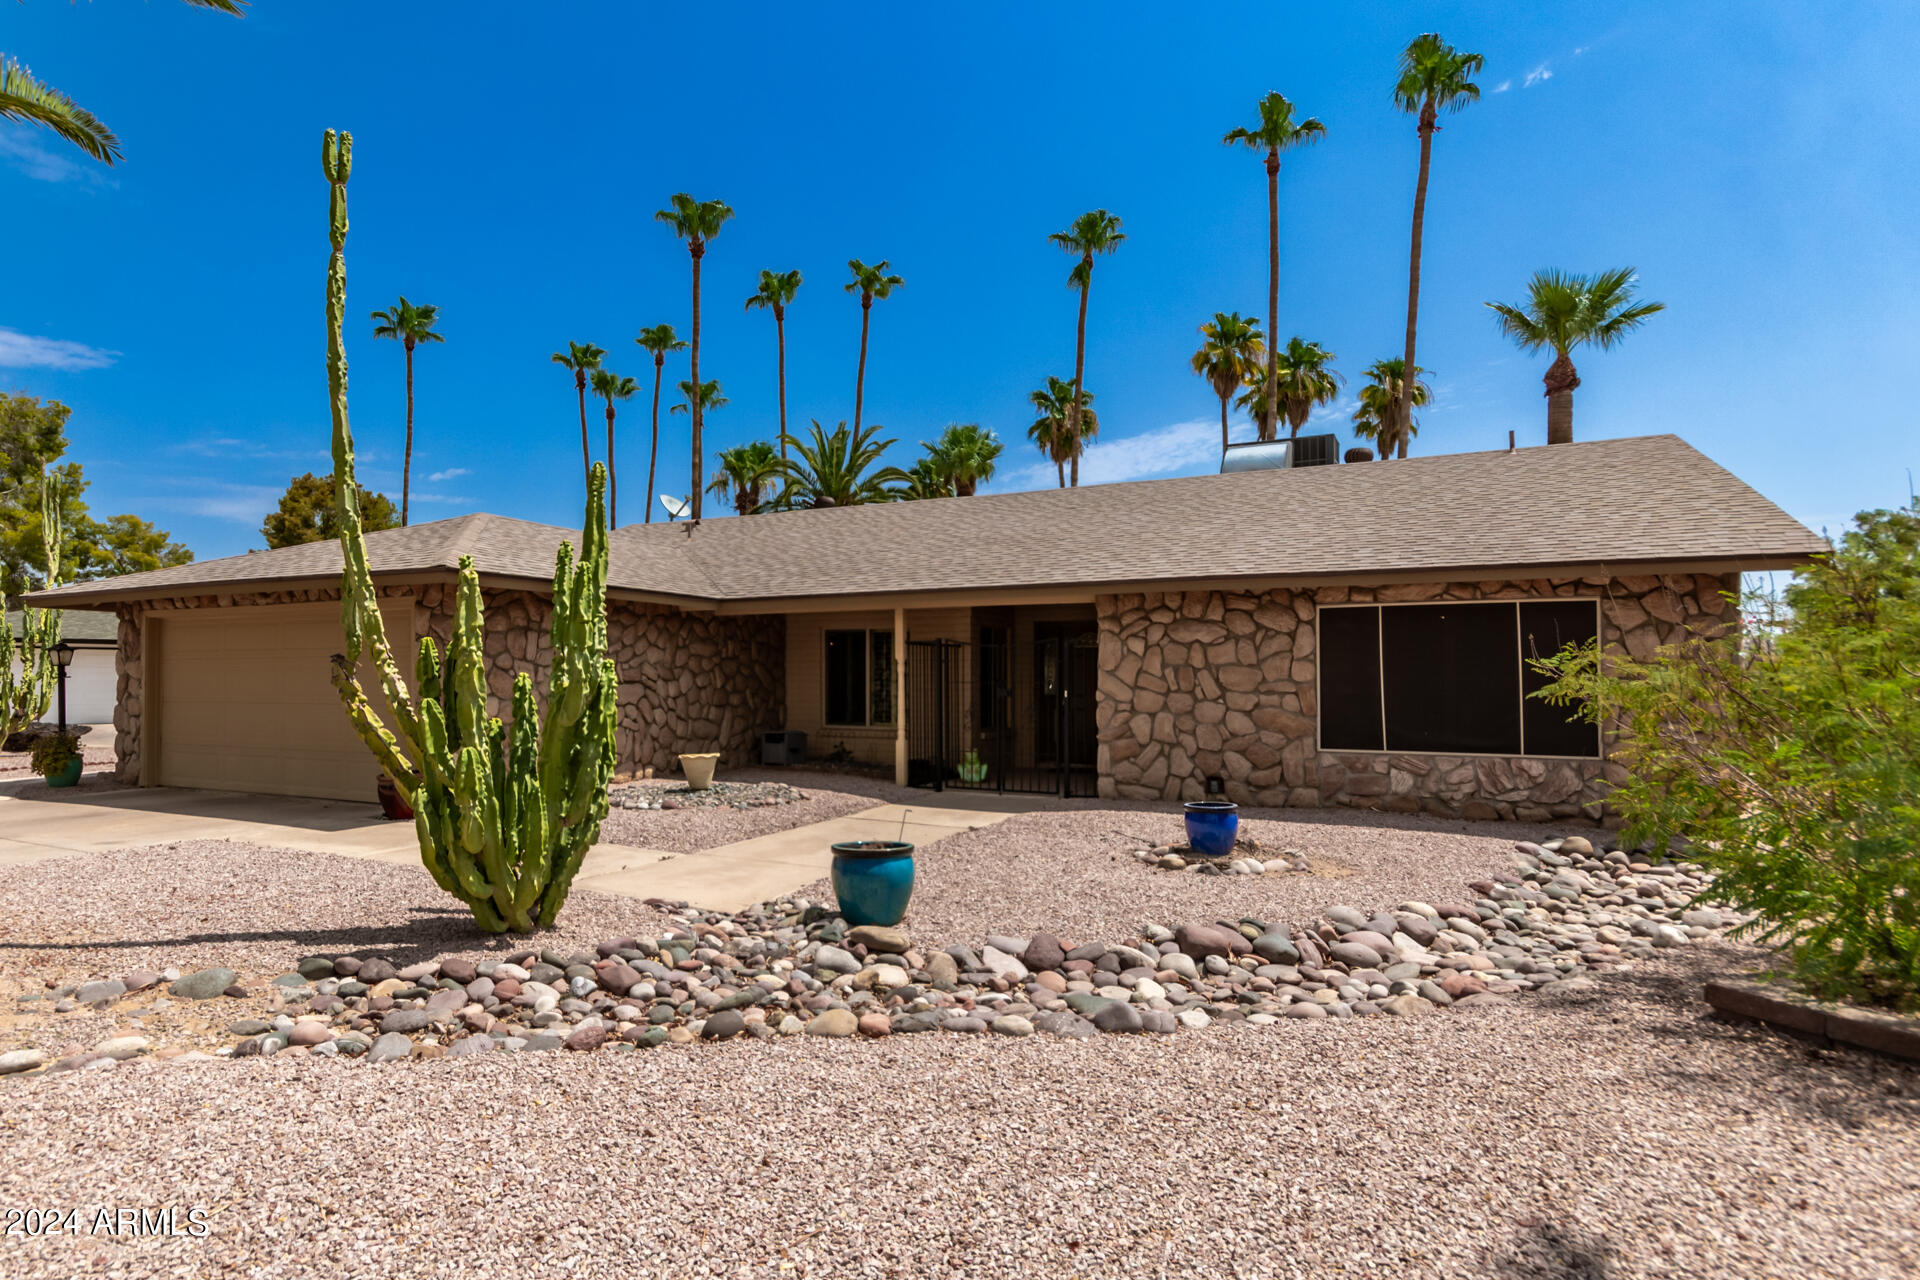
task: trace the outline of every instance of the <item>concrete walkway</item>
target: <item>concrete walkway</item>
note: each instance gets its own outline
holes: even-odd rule
[[[231,840],[415,865],[420,858],[411,823],[384,821],[374,806],[339,801],[172,788],[147,788],[51,790],[38,779],[0,783],[0,869],[57,857],[194,840]],[[584,861],[575,885],[621,896],[685,900],[703,908],[732,911],[791,892],[828,874],[832,842],[902,837],[922,847],[959,832],[1002,821],[1010,813],[1002,807],[962,808],[884,804],[866,811],[685,855],[606,843],[595,845]]]

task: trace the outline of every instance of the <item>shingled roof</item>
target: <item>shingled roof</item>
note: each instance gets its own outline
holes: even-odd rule
[[[1505,451],[1045,490],[619,528],[611,535],[609,587],[701,604],[894,594],[1207,580],[1367,577],[1445,573],[1476,577],[1550,568],[1601,566],[1627,574],[1639,566],[1703,563],[1757,569],[1797,564],[1826,545],[1784,511],[1674,435],[1661,435]],[[368,557],[377,577],[393,580],[445,574],[466,553],[489,578],[547,581],[558,544],[579,531],[480,514],[367,535]],[[122,600],[339,578],[339,549],[329,541],[65,587],[28,598],[73,607],[105,607]]]

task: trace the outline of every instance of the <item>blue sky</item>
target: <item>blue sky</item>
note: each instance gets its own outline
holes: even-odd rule
[[[1615,351],[1580,356],[1577,438],[1677,432],[1811,524],[1838,527],[1858,508],[1904,502],[1915,455],[1920,92],[1909,72],[1920,12],[1909,6],[1728,4],[1248,6],[1231,32],[1157,6],[1063,7],[702,9],[693,15],[634,5],[256,4],[241,22],[169,2],[5,5],[0,46],[117,130],[128,159],[109,171],[36,129],[0,123],[0,223],[8,250],[0,306],[0,387],[65,400],[96,515],[132,509],[170,529],[204,558],[260,546],[258,522],[293,473],[328,467],[322,300],[325,194],[316,155],[324,126],[356,134],[348,269],[353,416],[367,480],[398,495],[402,353],[361,319],[399,294],[441,305],[447,344],[422,351],[417,374],[416,520],[482,509],[561,524],[579,520],[578,424],[569,376],[547,360],[571,338],[607,347],[613,367],[651,382],[638,328],[689,321],[687,253],[651,216],[674,190],[728,201],[738,212],[706,257],[702,368],[732,400],[707,423],[711,448],[774,435],[773,321],[741,307],[762,266],[806,273],[788,322],[790,418],[851,418],[860,310],[843,288],[847,258],[888,259],[907,285],[875,308],[866,402],[905,466],[948,421],[983,422],[1010,442],[997,488],[1053,482],[1025,439],[1027,391],[1072,369],[1075,299],[1048,234],[1094,206],[1120,213],[1130,239],[1094,276],[1087,374],[1104,428],[1082,471],[1087,483],[1202,472],[1217,466],[1217,401],[1187,367],[1199,324],[1220,308],[1265,314],[1265,197],[1259,158],[1219,144],[1275,88],[1328,125],[1324,142],[1287,158],[1281,179],[1281,329],[1328,345],[1349,377],[1401,345],[1416,133],[1387,97],[1397,50],[1426,28],[1487,57],[1483,98],[1438,135],[1428,216],[1420,352],[1437,388],[1416,452],[1464,451],[1544,442],[1543,360],[1507,345],[1481,303],[1519,298],[1532,270],[1632,265],[1667,310]],[[636,519],[649,424],[640,399],[620,419],[624,518]],[[685,419],[662,411],[662,490],[686,491]],[[1347,399],[1324,420],[1349,436]]]

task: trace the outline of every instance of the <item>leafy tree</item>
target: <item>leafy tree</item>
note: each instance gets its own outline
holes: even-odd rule
[[[109,517],[105,522],[86,519],[78,535],[71,535],[75,580],[86,580],[147,571],[191,563],[194,555],[185,545],[172,540],[166,531],[133,514],[123,513]]]
[[[1224,145],[1240,145],[1265,154],[1269,216],[1269,311],[1267,331],[1271,336],[1278,333],[1277,310],[1279,259],[1277,181],[1281,165],[1280,152],[1316,142],[1325,135],[1325,126],[1316,118],[1295,119],[1293,104],[1277,92],[1269,92],[1258,104],[1259,122],[1252,128],[1234,128],[1223,137]],[[1270,393],[1275,384],[1276,351],[1269,346],[1266,371],[1269,394],[1254,414],[1263,439],[1272,439],[1278,417],[1277,402]]]
[[[1080,413],[1079,396],[1084,386],[1084,364],[1087,311],[1095,254],[1113,254],[1126,237],[1121,230],[1121,218],[1101,209],[1081,214],[1067,230],[1050,234],[1049,241],[1080,259],[1069,274],[1068,284],[1080,291],[1077,326],[1075,370],[1066,431],[1077,442],[1071,461],[1071,485],[1078,487]]]
[[[1426,370],[1416,369],[1409,399],[1403,362],[1398,356],[1376,362],[1367,369],[1368,384],[1358,393],[1358,404],[1352,419],[1357,438],[1376,440],[1380,460],[1389,458],[1401,432],[1416,436],[1419,425],[1410,410],[1431,403],[1431,389],[1422,377]]]
[[[1784,948],[1799,981],[1816,994],[1920,1010],[1920,804],[1920,567],[1920,506],[1861,513],[1837,547],[1800,572],[1780,602],[1750,595],[1744,603],[1751,625],[1739,643],[1698,633],[1641,661],[1615,649],[1570,648],[1535,663],[1555,680],[1535,695],[1608,728],[1616,738],[1612,756],[1628,773],[1610,797],[1627,821],[1626,841],[1684,835],[1715,876],[1714,895],[1756,918],[1736,932]]]
[[[610,528],[617,527],[617,487],[615,465],[615,402],[628,400],[638,391],[638,385],[635,379],[601,368],[594,371],[591,376],[592,390],[605,401],[605,416],[607,427],[607,470],[609,489],[608,507]]]
[[[569,370],[573,375],[577,393],[583,453],[583,475],[590,478],[592,465],[585,402],[590,374],[600,368],[606,352],[591,343],[583,344],[569,341],[567,351],[553,353],[550,361]]]
[[[652,421],[647,486],[643,504],[645,510],[643,523],[650,523],[656,474],[657,452],[659,436],[659,403],[665,356],[670,352],[686,349],[688,344],[678,338],[671,325],[663,324],[642,329],[635,342],[652,355],[655,372],[655,381],[652,399]]]
[[[1204,341],[1190,360],[1192,371],[1206,379],[1220,400],[1223,456],[1229,444],[1228,411],[1230,400],[1249,376],[1259,372],[1264,343],[1257,320],[1233,313],[1215,313],[1213,320],[1199,327]]]
[[[1445,43],[1437,33],[1426,33],[1416,37],[1402,53],[1393,95],[1396,107],[1405,112],[1417,114],[1420,155],[1412,221],[1406,337],[1403,359],[1404,367],[1416,367],[1416,338],[1425,208],[1429,177],[1433,134],[1438,131],[1437,116],[1441,110],[1458,111],[1480,98],[1479,88],[1470,78],[1482,70],[1485,60],[1480,54],[1464,53]],[[1412,431],[1397,431],[1402,457]]]
[[[686,241],[691,260],[692,306],[690,372],[692,385],[702,385],[699,373],[701,326],[701,269],[707,244],[735,214],[730,207],[717,200],[697,201],[683,191],[670,197],[670,208],[656,211],[655,220],[670,226],[678,237]],[[701,518],[704,404],[695,400],[691,404],[691,435],[692,481],[690,496],[692,520],[697,523]]]
[[[1572,391],[1581,384],[1570,351],[1584,344],[1607,350],[1665,306],[1660,302],[1636,302],[1636,277],[1633,268],[1619,268],[1587,276],[1553,270],[1537,272],[1529,283],[1529,297],[1525,304],[1486,303],[1496,313],[1500,330],[1528,352],[1551,348],[1557,356],[1543,378],[1548,404],[1547,443],[1571,443],[1573,438]]]
[[[862,309],[860,346],[856,380],[856,400],[853,431],[856,436],[860,433],[863,407],[864,375],[867,358],[871,307],[875,300],[888,298],[895,288],[903,286],[904,282],[900,276],[887,274],[888,260],[869,266],[857,259],[850,259],[848,265],[854,279],[844,286],[845,292],[859,294]]]
[[[1027,436],[1056,467],[1059,487],[1067,488],[1066,463],[1077,458],[1085,443],[1097,436],[1099,425],[1098,414],[1092,409],[1093,393],[1082,390],[1077,395],[1071,382],[1049,376],[1046,387],[1030,392],[1029,401],[1040,415],[1028,428]],[[1069,408],[1078,400],[1078,430],[1068,428]]]
[[[90,156],[111,166],[122,154],[117,137],[104,123],[57,90],[35,79],[28,69],[13,59],[0,57],[0,119],[21,121],[43,126]],[[191,6],[209,9],[242,17],[247,0],[185,0]]]
[[[973,496],[979,484],[991,479],[998,458],[1005,447],[992,431],[975,424],[950,424],[937,442],[922,445],[938,472],[945,478],[954,496]]]
[[[1345,380],[1330,367],[1334,354],[1318,345],[1295,336],[1289,340],[1276,365],[1277,402],[1290,427],[1290,438],[1295,438],[1316,406],[1333,403]]]
[[[375,338],[398,340],[403,344],[405,356],[406,417],[402,499],[400,521],[403,527],[409,523],[411,457],[413,449],[414,394],[414,351],[420,343],[444,343],[444,337],[432,329],[437,320],[438,307],[431,304],[413,305],[402,295],[394,308],[371,312],[370,318],[379,322],[372,333]]]
[[[764,441],[755,441],[722,451],[717,455],[718,472],[707,488],[724,499],[731,495],[737,514],[744,516],[762,510],[766,505],[766,492],[783,474],[783,460],[772,444]]]
[[[268,514],[260,531],[270,549],[334,539],[340,536],[340,523],[333,475],[317,476],[310,472],[293,478],[274,512]],[[368,532],[397,527],[398,521],[395,506],[387,496],[361,487],[359,491],[359,507],[363,526]]]
[[[781,457],[785,457],[785,442],[787,430],[784,325],[786,307],[791,304],[802,282],[801,272],[796,269],[780,273],[763,269],[760,273],[758,289],[745,300],[745,309],[770,308],[776,325],[779,422]]]
[[[897,467],[875,467],[894,440],[873,440],[881,428],[877,423],[858,433],[851,432],[843,420],[829,433],[814,419],[809,440],[789,439],[790,457],[782,466],[786,484],[781,503],[789,507],[847,506],[889,501],[896,496],[886,486],[907,483],[910,477]]]

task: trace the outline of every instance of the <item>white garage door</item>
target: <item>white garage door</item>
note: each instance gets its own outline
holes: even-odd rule
[[[353,730],[330,678],[330,656],[343,648],[338,604],[215,608],[152,616],[144,652],[150,689],[157,685],[158,706],[145,708],[148,718],[159,712],[145,749],[154,765],[145,780],[163,785],[371,801],[376,797],[377,762]],[[413,646],[412,602],[403,600],[382,607],[388,635],[404,673],[411,674]],[[361,681],[381,707],[374,681],[363,666]]]

